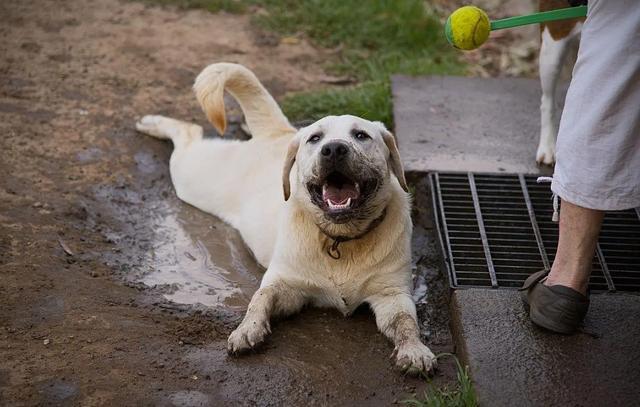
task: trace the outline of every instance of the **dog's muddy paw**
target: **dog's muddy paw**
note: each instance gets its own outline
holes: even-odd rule
[[[228,343],[227,350],[229,354],[237,354],[242,353],[254,348],[258,345],[263,342],[264,338],[271,332],[270,330],[269,321],[262,323],[255,321],[243,321],[239,327],[231,333],[228,339]]]
[[[423,373],[431,373],[437,366],[437,360],[435,355],[431,352],[429,348],[420,342],[407,344],[402,346],[396,350],[396,366],[408,374],[417,375]]]

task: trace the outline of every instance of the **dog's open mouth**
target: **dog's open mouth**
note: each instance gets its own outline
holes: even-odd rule
[[[335,212],[347,210],[357,203],[357,201],[360,197],[360,188],[359,184],[343,174],[339,172],[332,172],[326,178],[322,186],[322,201],[330,211]]]
[[[375,179],[357,180],[341,171],[332,171],[327,175],[307,185],[311,198],[312,202],[319,207],[334,221],[341,223],[347,221],[364,202],[376,191],[378,184]]]

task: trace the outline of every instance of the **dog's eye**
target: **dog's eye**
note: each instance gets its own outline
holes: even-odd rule
[[[306,141],[309,143],[316,143],[321,139],[321,135],[319,134],[314,134]]]
[[[371,138],[366,132],[362,131],[357,131],[352,135],[358,140],[366,140]]]

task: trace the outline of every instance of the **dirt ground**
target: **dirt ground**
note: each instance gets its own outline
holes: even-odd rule
[[[326,310],[310,310],[275,325],[273,335],[259,351],[241,358],[229,358],[225,351],[226,336],[236,324],[263,271],[250,256],[234,229],[178,201],[167,174],[171,145],[139,135],[132,128],[137,117],[151,112],[206,124],[189,88],[197,72],[210,62],[226,60],[250,66],[275,96],[315,86],[326,78],[320,68],[325,53],[303,42],[280,44],[278,39],[251,27],[248,16],[176,11],[114,0],[18,1],[0,2],[0,246],[0,404],[5,405],[363,405],[387,405],[405,399],[425,385],[423,380],[401,376],[389,360],[392,347],[377,331],[371,313],[365,309],[348,319]],[[424,337],[436,352],[452,351],[446,316],[447,288],[439,269],[428,209],[428,191],[423,179],[412,177],[419,196],[414,243],[419,307]],[[208,273],[214,288],[202,294],[203,286],[189,288],[189,282],[160,284],[153,289],[142,283],[159,275],[178,275],[185,272]],[[443,363],[435,384],[450,382],[453,375],[451,363]],[[231,134],[239,134],[239,114],[231,112]],[[203,295],[216,305],[187,305]]]

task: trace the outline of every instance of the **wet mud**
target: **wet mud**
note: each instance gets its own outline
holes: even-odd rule
[[[323,53],[306,44],[264,44],[246,16],[216,15],[150,7],[133,2],[72,0],[68,1],[1,2],[0,39],[0,248],[0,404],[15,405],[387,405],[406,399],[426,385],[424,380],[400,375],[389,358],[393,347],[376,329],[374,318],[365,305],[349,319],[329,310],[310,309],[273,325],[273,335],[254,353],[235,359],[226,355],[226,337],[237,324],[264,271],[253,258],[236,231],[219,220],[177,200],[167,171],[171,145],[136,133],[132,124],[142,114],[157,113],[200,123],[212,134],[189,89],[197,72],[209,62],[227,60],[243,63],[255,70],[276,95],[312,87],[323,74],[316,66]],[[416,192],[414,248],[416,295],[424,340],[437,352],[452,351],[447,317],[448,289],[442,274],[429,207],[428,189],[423,176],[411,175]],[[231,109],[229,137],[241,137],[239,112]],[[453,376],[452,364],[445,361],[434,383],[449,383]]]

